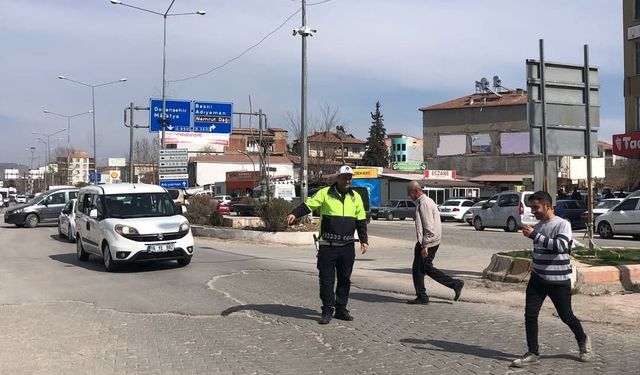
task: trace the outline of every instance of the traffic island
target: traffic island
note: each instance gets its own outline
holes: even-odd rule
[[[595,295],[630,292],[640,293],[640,263],[640,249],[603,248],[596,251],[590,251],[584,248],[574,248],[572,255],[572,288],[577,292],[582,294]],[[483,272],[483,278],[493,281],[519,283],[527,280],[531,270],[531,251],[527,250],[517,251],[494,254],[489,265]]]
[[[192,231],[195,236],[208,237],[226,240],[235,240],[274,244],[293,245],[308,245],[313,246],[314,243],[313,236],[318,231],[309,232],[305,231],[291,232],[269,232],[262,230],[236,229],[235,228],[215,227],[200,226],[192,225]]]

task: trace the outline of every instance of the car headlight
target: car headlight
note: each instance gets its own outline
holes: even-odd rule
[[[179,228],[179,232],[188,232],[190,229],[190,225],[188,221],[186,221],[182,223]]]
[[[136,235],[140,233],[134,228],[126,225],[118,224],[114,226],[114,228],[117,233],[123,236]]]
[[[18,214],[23,212],[25,210],[23,209],[18,209],[10,212],[13,214]]]

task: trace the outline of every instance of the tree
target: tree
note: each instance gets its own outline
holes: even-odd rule
[[[375,111],[371,113],[372,121],[366,146],[367,148],[363,157],[362,165],[371,166],[389,167],[390,158],[389,151],[385,142],[386,136],[386,130],[383,123],[383,116],[380,112],[380,103],[378,100]]]

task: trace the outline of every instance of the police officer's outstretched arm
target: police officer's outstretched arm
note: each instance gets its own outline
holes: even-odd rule
[[[360,195],[356,191],[355,193],[357,197],[356,222],[356,228],[358,235],[360,241],[362,254],[365,254],[367,251],[369,246],[368,241],[367,226],[366,217],[366,213],[362,199]]]
[[[287,216],[287,220],[288,224],[292,224],[295,219],[304,216],[321,207],[323,203],[325,198],[324,189],[318,191],[314,196],[307,198],[307,200],[292,210],[292,212]]]

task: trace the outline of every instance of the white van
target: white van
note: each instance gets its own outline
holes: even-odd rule
[[[473,224],[476,230],[484,230],[484,228],[502,228],[508,232],[516,232],[523,224],[534,225],[538,221],[532,213],[528,199],[535,192],[529,191],[522,192],[510,191],[505,191],[493,196],[478,209],[474,210]]]
[[[273,198],[280,198],[288,201],[292,201],[296,196],[295,190],[295,186],[293,183],[281,182],[277,182],[275,183],[271,183],[270,186],[271,193]],[[252,190],[252,198],[259,198],[263,197],[262,190],[260,186],[258,186]]]
[[[184,266],[190,263],[194,249],[194,242],[188,220],[182,215],[184,208],[178,208],[165,188],[156,185],[136,184],[109,184],[81,188],[75,210],[77,256],[80,261],[86,261],[90,254],[101,257],[106,271],[113,271],[118,263],[142,261],[156,261],[177,260],[178,264]]]

